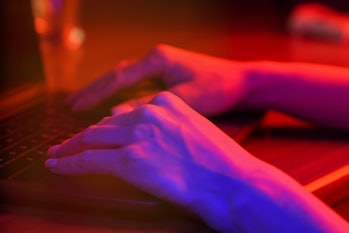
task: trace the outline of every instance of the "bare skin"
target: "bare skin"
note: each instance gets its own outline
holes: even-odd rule
[[[142,100],[133,100],[115,107],[113,115],[104,119],[62,143],[49,149],[46,165],[51,171],[61,175],[110,174],[128,181],[143,190],[182,207],[202,218],[208,225],[221,232],[348,232],[348,223],[286,174],[251,155],[204,117],[203,115],[213,115],[235,108],[264,109],[273,108],[329,127],[349,129],[349,112],[345,108],[345,101],[349,88],[349,71],[345,69],[302,64],[285,64],[270,62],[256,62],[240,63],[207,56],[164,45],[160,45],[139,60],[123,63],[85,89],[72,96],[69,101],[75,110],[86,109],[98,104],[102,99],[140,80],[154,76],[163,77],[168,90]],[[320,111],[321,107],[330,108],[323,115]],[[293,103],[292,100],[303,100],[300,105]],[[320,107],[319,101],[325,102]]]

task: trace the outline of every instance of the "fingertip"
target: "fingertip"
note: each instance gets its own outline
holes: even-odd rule
[[[59,145],[55,145],[55,146],[50,147],[47,152],[47,154],[49,157],[53,157],[56,156],[59,148]]]
[[[45,161],[45,167],[49,169],[53,169],[57,167],[58,163],[58,159],[52,158]]]

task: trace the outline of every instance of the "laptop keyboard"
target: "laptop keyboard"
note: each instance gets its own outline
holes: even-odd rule
[[[20,113],[12,117],[5,119],[0,122],[0,128],[2,133],[0,137],[0,178],[4,179],[35,179],[43,173],[47,172],[43,165],[46,158],[47,149],[51,146],[59,143],[78,132],[91,123],[86,120],[74,116],[63,104],[56,101],[49,103],[42,101],[35,106]]]

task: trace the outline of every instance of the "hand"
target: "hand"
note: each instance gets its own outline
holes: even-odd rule
[[[212,115],[221,113],[231,109],[241,102],[246,92],[246,87],[242,67],[239,63],[179,49],[166,45],[158,45],[145,56],[135,61],[126,61],[121,63],[112,70],[81,91],[71,96],[68,101],[72,106],[74,110],[82,110],[90,108],[98,104],[104,99],[113,95],[124,88],[131,86],[142,80],[157,77],[162,78],[168,91],[173,93],[181,98],[193,108],[202,114],[207,115]],[[137,106],[146,102],[153,97],[150,97],[139,100],[132,100],[125,105],[121,104],[118,108],[127,107],[133,104]]]
[[[163,91],[147,104],[125,112],[105,118],[95,125],[91,126],[60,145],[53,146],[47,153],[52,158],[47,160],[46,166],[57,174],[68,175],[99,174],[110,174],[123,179],[153,194],[180,204],[186,203],[195,189],[189,186],[200,182],[196,180],[203,179],[197,175],[206,171],[237,176],[233,168],[233,163],[243,163],[244,159],[249,158],[243,149],[208,120],[200,115],[171,93]],[[240,155],[233,159],[229,154]]]
[[[282,172],[252,156],[206,119],[192,109],[179,98],[168,92],[162,92],[147,104],[132,109],[132,105],[115,115],[104,119],[96,125],[90,127],[59,145],[53,147],[47,152],[50,157],[46,162],[46,166],[53,172],[63,175],[108,174],[121,178],[146,192],[182,207],[197,215],[213,228],[221,232],[235,232],[239,231],[250,232],[321,232],[346,232],[349,225],[330,209],[303,189],[300,185]]]
[[[213,124],[186,105],[181,99],[168,92],[159,93],[150,103],[104,119],[96,125],[90,127],[59,145],[53,147],[47,152],[50,157],[46,162],[46,166],[55,173],[63,175],[110,174],[123,179],[147,192],[197,213],[201,211],[206,214],[213,212],[201,210],[203,197],[227,194],[221,190],[232,185],[223,182],[222,177],[232,177],[236,180],[244,176],[243,170],[248,166],[253,166],[252,157],[239,146],[230,138],[217,128]],[[225,198],[212,197],[218,201],[225,201]]]

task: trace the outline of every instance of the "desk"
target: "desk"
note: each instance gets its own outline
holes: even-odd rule
[[[167,26],[173,18],[169,17],[167,22],[158,23],[154,17],[148,22],[139,23],[140,18],[131,16],[112,6],[104,15],[100,13],[107,8],[100,5],[94,8],[98,17],[91,16],[91,5],[83,8],[88,12],[84,26],[87,38],[82,51],[80,51],[81,59],[78,69],[78,79],[73,82],[75,88],[79,88],[105,72],[122,59],[132,58],[142,55],[158,43],[168,43],[179,47],[226,58],[238,60],[258,60],[263,59],[283,61],[290,61],[313,62],[343,66],[349,66],[349,51],[347,46],[339,44],[316,41],[302,40],[291,38],[285,31],[277,27],[264,27],[275,19],[255,18],[246,25],[250,26],[257,22],[256,27],[244,27],[216,20],[201,19],[186,22],[188,14],[179,22],[172,22],[171,27]],[[278,167],[303,184],[307,184],[323,175],[349,163],[349,140],[347,136],[330,134],[319,131],[304,123],[270,111],[265,118],[261,127],[242,144],[252,154]],[[143,221],[93,215],[93,213],[79,214],[49,211],[40,209],[32,209],[16,206],[2,206],[0,217],[0,228],[2,232],[100,232],[211,232],[208,228],[199,222],[185,218]],[[332,207],[340,214],[349,220],[349,201],[344,199],[332,202],[330,197],[321,192],[320,197],[330,202]],[[126,18],[118,18],[119,13]],[[92,3],[88,1],[87,5]]]

